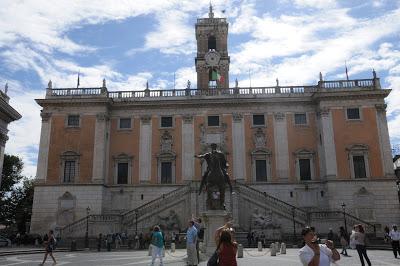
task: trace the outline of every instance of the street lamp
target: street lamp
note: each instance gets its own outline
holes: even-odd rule
[[[295,216],[295,208],[293,205],[292,210],[293,226],[294,239],[294,243],[295,245],[297,241],[296,232]]]
[[[85,242],[85,248],[88,249],[89,247],[89,238],[88,234],[89,228],[89,219],[90,209],[89,205],[86,209],[87,214],[86,219],[86,227]]]
[[[343,215],[345,230],[346,236],[347,234],[347,227],[346,214],[345,210],[346,206],[347,205],[343,202],[341,206],[342,207]]]

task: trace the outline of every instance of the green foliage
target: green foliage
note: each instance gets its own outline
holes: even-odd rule
[[[33,199],[34,186],[33,181],[23,176],[22,175],[23,164],[21,159],[19,157],[5,154],[3,168],[3,178],[0,193],[0,224],[13,227],[21,233],[25,232],[26,228],[26,222],[30,221]]]
[[[22,174],[23,164],[22,160],[18,157],[13,155],[9,155],[5,154],[4,159],[2,177],[0,192],[0,196],[3,197],[5,193],[6,194],[12,190],[13,186],[17,184],[23,178]]]

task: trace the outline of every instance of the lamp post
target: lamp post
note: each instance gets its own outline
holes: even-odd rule
[[[88,234],[89,228],[89,219],[90,209],[89,205],[86,209],[87,214],[86,219],[86,226],[85,241],[85,248],[88,249],[89,247],[89,238]]]
[[[296,244],[297,240],[296,231],[295,216],[295,207],[292,207],[292,211],[293,225],[294,240],[294,244]]]
[[[345,232],[347,236],[347,227],[346,214],[345,210],[346,206],[347,205],[343,202],[341,206],[342,207],[343,215],[344,222]]]

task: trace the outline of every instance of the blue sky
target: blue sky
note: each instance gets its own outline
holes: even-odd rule
[[[151,89],[167,89],[173,87],[174,73],[176,73],[176,88],[184,88],[188,79],[196,86],[194,59],[196,51],[194,25],[198,17],[207,17],[209,0],[186,1],[182,0],[58,1],[37,0],[28,1],[0,0],[0,85],[8,82],[11,104],[23,115],[22,119],[9,125],[9,140],[6,146],[6,153],[21,155],[25,164],[25,175],[35,176],[41,122],[39,113],[40,109],[33,99],[44,97],[46,84],[51,79],[54,87],[76,87],[77,71],[81,73],[81,87],[100,87],[103,77],[107,80],[108,90],[144,90],[147,79]],[[316,84],[320,70],[326,80],[345,79],[344,62],[347,61],[350,78],[372,78],[372,67],[376,70],[383,86],[394,90],[387,99],[389,127],[392,144],[400,145],[400,1],[394,0],[258,0],[212,0],[216,17],[227,17],[229,22],[229,50],[231,58],[230,75],[231,83],[237,78],[240,86],[248,86],[250,69],[252,86],[273,86],[277,77],[282,85],[297,85]]]

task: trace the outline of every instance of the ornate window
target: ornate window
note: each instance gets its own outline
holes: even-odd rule
[[[173,141],[172,136],[169,131],[165,131],[161,137],[160,143],[161,149],[160,153],[157,155],[158,169],[158,182],[162,184],[171,184],[176,182],[175,173],[175,164],[176,154],[173,152],[172,147]]]
[[[80,155],[77,153],[73,151],[65,151],[60,157],[60,173],[61,179],[63,183],[71,183],[75,182],[78,178],[79,174],[79,161]]]
[[[132,165],[133,157],[123,153],[117,156],[113,156],[114,164],[114,183],[119,185],[130,184],[131,182]]]
[[[305,149],[299,149],[294,153],[295,159],[295,164],[296,176],[300,181],[304,181],[313,180],[315,176],[315,152]]]
[[[353,178],[365,178],[370,177],[370,173],[368,157],[368,151],[369,149],[367,145],[361,144],[355,144],[346,148],[348,155],[349,164],[351,176]]]
[[[266,147],[266,137],[264,132],[260,127],[254,132],[253,138],[255,149],[251,152],[252,166],[252,180],[255,182],[267,182],[271,175],[271,153]]]
[[[252,163],[252,178],[253,182],[267,182],[268,180],[271,176],[271,152],[268,150],[264,148],[258,148],[260,149],[256,149],[251,153]]]

